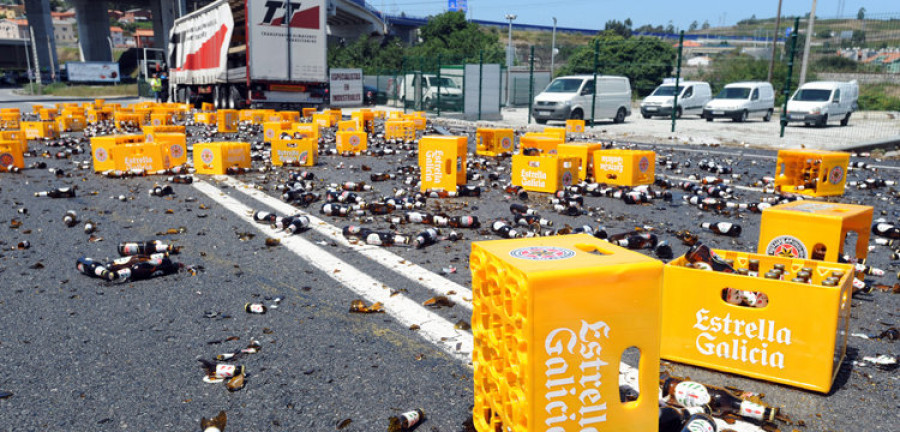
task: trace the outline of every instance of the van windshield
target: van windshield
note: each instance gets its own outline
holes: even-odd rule
[[[453,80],[449,78],[442,77],[439,79],[436,77],[429,77],[429,82],[431,86],[437,87],[439,86],[443,88],[455,88],[457,87]]]
[[[724,89],[715,97],[718,99],[748,99],[752,89],[745,87],[729,87]]]
[[[659,86],[650,96],[673,96],[676,94],[674,85],[667,85],[665,86]],[[679,85],[678,90],[679,95],[684,88],[684,87]]]
[[[583,81],[582,79],[556,79],[548,86],[544,92],[553,93],[574,93],[578,91]]]
[[[798,101],[822,102],[829,101],[831,94],[831,90],[823,89],[801,89],[794,94],[793,100]]]

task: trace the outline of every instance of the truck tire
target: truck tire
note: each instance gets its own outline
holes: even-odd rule
[[[242,99],[239,91],[236,86],[228,86],[227,95],[227,105],[228,109],[238,109],[242,104]]]
[[[851,115],[851,113],[847,113],[845,117],[842,120],[841,118],[840,125],[842,126],[846,126],[849,124],[849,120]]]
[[[184,103],[185,101],[185,87],[181,86],[177,86],[175,93],[175,99],[174,97],[175,102],[180,103]]]
[[[213,88],[213,96],[212,94],[213,101],[213,105],[216,109],[220,109],[224,108],[222,103],[223,95],[223,91],[222,86],[216,85]]]

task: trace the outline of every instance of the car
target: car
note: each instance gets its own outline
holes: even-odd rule
[[[680,81],[678,92],[678,107],[675,113],[676,118],[691,114],[702,115],[703,106],[712,98],[710,86],[707,82],[689,81]],[[670,116],[672,112],[673,101],[676,93],[674,79],[669,82],[664,82],[642,101],[640,108],[643,118],[648,119],[654,116]]]
[[[559,77],[552,81],[545,90],[536,96],[534,100],[534,112],[533,117],[538,124],[545,124],[550,120],[564,121],[568,119],[582,120],[613,119],[613,123],[622,123],[631,113],[631,88],[629,78],[622,76],[596,76],[596,85],[600,91],[594,92],[595,79],[594,75],[576,75]]]
[[[769,82],[739,82],[727,84],[717,95],[704,106],[701,116],[710,122],[717,118],[729,118],[736,122],[743,122],[752,117],[758,117],[767,122],[773,117],[775,97],[773,87]]]
[[[363,85],[363,96],[364,104],[368,106],[373,106],[379,104],[387,104],[387,95],[385,91],[380,90],[376,87],[367,85]]]
[[[838,120],[841,126],[848,125],[851,114],[856,110],[859,91],[858,84],[855,80],[848,82],[824,81],[810,82],[803,84],[794,94],[788,102],[786,120],[790,122],[802,122],[806,125],[826,126],[829,120],[833,121]]]

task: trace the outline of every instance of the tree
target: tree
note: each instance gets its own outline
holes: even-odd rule
[[[631,29],[633,24],[632,20],[630,18],[626,18],[626,19],[624,22],[625,26]]]
[[[857,19],[860,20],[864,20],[866,11],[865,7],[861,7],[858,12],[857,15]]]
[[[559,75],[582,74],[590,74],[594,72],[594,43],[599,43],[599,73],[606,75],[623,75],[628,77],[635,92],[640,95],[647,94],[660,83],[662,79],[671,75],[677,55],[675,49],[669,44],[657,38],[651,37],[637,37],[625,38],[611,31],[605,31],[594,37],[590,43],[577,49],[569,59],[569,63],[560,70]]]
[[[611,31],[622,36],[622,37],[627,38],[631,37],[631,30],[629,26],[617,20],[610,20],[606,22],[604,30],[607,31]]]
[[[704,20],[704,21],[701,27],[702,30],[707,30],[711,27],[708,21],[709,20]]]
[[[861,46],[865,44],[866,40],[866,32],[862,30],[853,30],[851,38],[851,44],[855,46]]]
[[[697,30],[699,25],[697,21],[695,19],[690,25],[688,31],[691,32],[695,31]]]
[[[440,54],[444,63],[478,62],[480,52],[484,50],[484,62],[489,63],[502,63],[505,57],[503,46],[500,44],[498,33],[494,32],[483,31],[479,25],[466,20],[465,12],[459,11],[452,11],[431,17],[426,25],[420,28],[421,43],[409,49],[408,55],[435,58]]]
[[[823,39],[831,38],[832,36],[832,31],[829,29],[821,29],[816,33],[816,37]]]

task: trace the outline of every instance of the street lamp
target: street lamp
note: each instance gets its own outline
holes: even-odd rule
[[[509,22],[508,42],[507,63],[507,97],[506,106],[510,107],[512,82],[511,69],[513,62],[512,30],[512,23],[517,17],[517,15],[512,14],[508,14],[504,16]]]
[[[557,17],[552,17],[553,23],[552,41],[551,52],[551,75],[550,79],[552,80],[554,75],[555,57],[556,51],[556,37]]]

